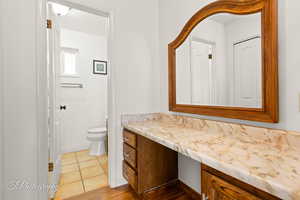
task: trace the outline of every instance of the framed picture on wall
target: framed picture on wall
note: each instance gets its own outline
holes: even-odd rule
[[[93,63],[93,73],[96,74],[107,75],[107,61],[94,60]]]

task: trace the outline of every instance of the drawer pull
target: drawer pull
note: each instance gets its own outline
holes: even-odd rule
[[[127,158],[130,156],[128,153],[124,153],[124,157]]]
[[[129,139],[126,137],[124,137],[124,141],[127,142],[129,142]]]

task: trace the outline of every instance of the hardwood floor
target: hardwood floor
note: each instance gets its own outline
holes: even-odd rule
[[[68,200],[139,200],[139,198],[138,198],[130,187],[126,185],[115,189],[112,189],[108,187],[103,188],[90,192],[74,197],[67,199]],[[158,200],[156,199],[163,200],[194,200],[188,196],[183,190],[178,187],[173,187],[168,189],[165,193],[161,193],[150,199],[146,198],[148,200]]]

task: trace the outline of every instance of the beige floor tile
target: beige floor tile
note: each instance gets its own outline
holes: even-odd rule
[[[99,164],[97,160],[91,160],[87,161],[81,162],[78,164],[80,165],[80,169],[83,169],[88,167],[99,166]]]
[[[108,155],[106,154],[102,154],[104,155],[98,156],[98,159],[104,159],[108,158]]]
[[[101,188],[102,187],[104,187],[108,185],[108,180],[106,179],[108,179],[106,175],[104,173],[103,175],[94,177],[89,179],[84,179],[84,183],[85,189],[86,192]]]
[[[64,185],[59,187],[58,191],[56,195],[56,198],[59,198],[64,199],[84,193],[83,185],[81,181],[73,183]]]
[[[98,158],[96,156],[84,155],[80,155],[82,156],[77,156],[77,160],[80,162],[91,160],[95,160]]]
[[[62,158],[61,163],[64,167],[64,165],[68,165],[77,163],[77,161],[75,157],[73,158],[69,158],[63,159]]]
[[[67,198],[81,194],[85,192],[91,191],[108,185],[108,179],[107,175],[108,165],[108,159],[107,155],[104,155],[97,157],[90,156],[88,150],[84,150],[79,152],[69,153],[62,155],[62,171],[59,188],[56,194],[55,200],[63,200]]]
[[[79,171],[74,171],[76,172],[72,172],[66,173],[61,175],[60,181],[60,185],[63,185],[79,181],[81,180],[81,176]]]
[[[102,156],[99,158],[99,162],[103,165],[107,165],[108,161],[108,157],[106,156]]]
[[[64,165],[63,164],[62,169],[61,173],[63,174],[76,171],[79,171],[79,168],[78,163],[74,163],[76,164]]]
[[[100,165],[104,171],[104,173],[108,174],[108,165],[106,164],[102,165],[101,163]]]
[[[72,153],[67,153],[63,154],[61,158],[62,160],[70,158],[75,158],[76,155],[73,151]]]
[[[99,166],[90,167],[82,169],[81,172],[82,178],[85,179],[97,176],[104,174],[104,171],[101,166],[97,165]]]

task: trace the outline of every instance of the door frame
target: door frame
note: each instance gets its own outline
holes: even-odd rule
[[[46,55],[47,51],[45,47],[45,43],[46,37],[45,31],[46,29],[44,25],[46,21],[46,6],[47,2],[52,2],[57,3],[71,7],[76,9],[103,17],[107,17],[109,22],[108,45],[108,61],[109,66],[108,73],[108,166],[108,180],[110,187],[115,187],[119,186],[119,185],[116,173],[117,169],[117,145],[116,140],[117,142],[116,134],[114,134],[117,130],[117,128],[112,121],[116,121],[116,95],[114,73],[113,45],[114,27],[114,12],[110,10],[108,11],[95,9],[79,4],[74,3],[64,0],[39,0],[39,6],[37,6],[38,12],[43,14],[37,16],[37,22],[44,28],[37,31],[38,38],[43,38],[43,43],[39,42],[38,45],[41,51],[37,52],[37,59],[41,60],[41,62],[46,63],[46,59],[44,55]],[[45,173],[45,164],[48,167],[48,160],[46,164],[45,162],[45,157],[48,159],[48,145],[38,145],[39,152],[44,152],[38,156],[38,166],[39,164],[38,180],[40,185],[47,184],[48,178],[48,173],[49,172]],[[39,139],[39,143],[42,144],[48,143],[48,134],[43,134]],[[47,191],[40,191],[39,199],[44,199],[47,195]],[[47,80],[46,76],[39,79],[39,84],[45,84]],[[44,106],[38,105],[38,110],[45,110]],[[44,60],[41,58],[39,58],[40,54],[44,56]]]

